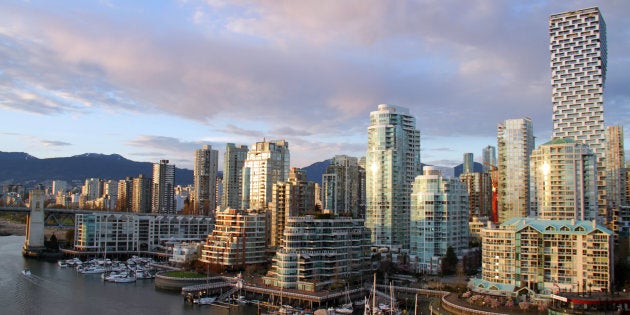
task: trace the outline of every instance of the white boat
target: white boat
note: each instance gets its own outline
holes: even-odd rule
[[[63,260],[59,260],[57,263],[59,267],[64,268],[68,267],[69,265]]]
[[[201,297],[203,298],[194,299],[193,302],[195,304],[204,305],[208,305],[213,303],[216,301],[216,297]]]
[[[106,272],[105,268],[98,266],[88,266],[88,267],[81,269],[79,272],[83,274],[98,274]]]
[[[26,268],[28,269],[23,269],[21,272],[22,274],[26,276],[30,276],[31,274],[31,273],[30,269]]]
[[[346,303],[348,304],[343,304],[343,305],[334,309],[334,312],[337,314],[352,314],[354,310],[353,309],[352,303]]]
[[[137,279],[133,276],[126,275],[128,276],[123,276],[115,277],[110,281],[117,283],[129,283],[137,281],[135,280]]]

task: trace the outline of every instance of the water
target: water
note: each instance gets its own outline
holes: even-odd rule
[[[91,315],[110,314],[122,315],[127,314],[186,314],[251,315],[258,313],[256,306],[241,306],[228,309],[208,305],[198,306],[184,303],[183,297],[176,292],[167,292],[154,289],[153,280],[140,280],[134,283],[117,283],[103,282],[99,275],[84,275],[76,273],[72,268],[61,268],[55,263],[22,258],[21,247],[24,241],[24,236],[2,236],[0,240],[0,314],[87,314]],[[20,271],[28,267],[32,271],[32,276],[23,276]]]

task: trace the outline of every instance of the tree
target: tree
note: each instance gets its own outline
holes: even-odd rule
[[[442,274],[446,275],[450,275],[455,274],[457,266],[458,260],[457,256],[451,245],[447,249],[446,254],[442,261],[441,266],[441,270]]]

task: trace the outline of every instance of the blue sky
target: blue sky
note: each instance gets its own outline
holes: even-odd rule
[[[464,153],[472,151],[479,160],[483,146],[496,145],[496,124],[509,118],[532,117],[538,145],[549,140],[552,127],[548,24],[549,15],[599,5],[608,29],[608,70],[605,94],[605,125],[625,124],[626,138],[630,136],[630,1],[220,1],[10,1],[0,2],[0,151],[25,152],[40,158],[68,156],[86,153],[120,154],[132,160],[154,162],[167,158],[180,167],[191,168],[194,150],[208,143],[222,154],[227,142],[249,145],[267,138],[288,140],[292,166],[301,167],[342,154],[361,156],[365,155],[369,114],[382,102],[407,107],[416,118],[421,135],[422,163],[449,166],[460,164]]]

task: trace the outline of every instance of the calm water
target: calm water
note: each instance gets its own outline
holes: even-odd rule
[[[249,315],[258,313],[255,306],[243,306],[226,309],[215,306],[198,306],[185,304],[180,294],[154,290],[153,280],[143,280],[132,283],[113,283],[101,281],[100,275],[80,275],[70,268],[62,269],[55,263],[22,258],[21,247],[24,241],[24,236],[2,236],[0,240],[0,314],[87,314],[91,315],[110,314],[122,315],[127,314],[212,314]],[[32,270],[32,275],[27,277],[20,273],[25,268]]]

